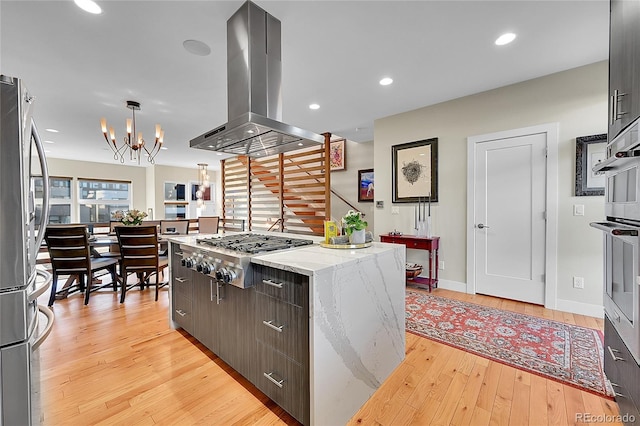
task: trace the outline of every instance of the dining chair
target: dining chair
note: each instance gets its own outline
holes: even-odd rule
[[[121,295],[120,302],[123,303],[128,290],[139,284],[141,290],[149,284],[150,277],[155,273],[156,279],[156,283],[155,300],[158,301],[159,288],[167,284],[165,283],[160,284],[159,279],[160,272],[164,270],[168,265],[168,257],[159,255],[158,240],[158,230],[156,225],[143,225],[141,226],[124,226],[115,228],[120,249],[121,254],[120,261],[120,274],[122,281]],[[127,284],[127,276],[132,273],[136,273],[139,279],[139,283]]]
[[[116,291],[118,282],[116,270],[118,259],[111,257],[91,257],[88,230],[86,225],[51,225],[46,227],[45,238],[53,273],[53,281],[48,305],[52,307],[57,293],[84,292],[84,302],[86,306],[89,302],[90,293],[106,285],[94,287],[94,272],[105,270],[110,272],[114,291]],[[56,286],[60,275],[69,275],[69,286],[58,291]],[[77,284],[73,284],[77,280]]]
[[[183,219],[179,220],[160,220],[160,234],[175,234],[184,235],[188,234],[189,220],[187,219]]]
[[[198,233],[217,234],[219,231],[219,216],[199,216],[198,219]]]

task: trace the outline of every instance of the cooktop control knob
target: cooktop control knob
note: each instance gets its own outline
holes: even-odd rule
[[[217,269],[215,275],[216,275],[216,279],[221,280],[223,280],[226,269],[223,267]]]
[[[196,265],[196,269],[198,272],[202,272],[203,270],[203,263],[199,263]]]
[[[202,263],[201,271],[202,273],[207,275],[211,273],[211,268],[212,268],[210,264],[206,263],[204,263],[203,265]]]
[[[185,265],[183,265],[189,268],[192,268],[194,266],[195,260],[192,258],[190,257],[185,260]]]
[[[230,269],[226,269],[224,275],[223,279],[225,283],[231,283],[237,277],[236,273],[232,270]]]

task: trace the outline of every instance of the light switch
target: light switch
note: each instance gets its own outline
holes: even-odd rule
[[[574,205],[574,216],[584,216],[584,205],[579,204],[575,204],[577,205]]]

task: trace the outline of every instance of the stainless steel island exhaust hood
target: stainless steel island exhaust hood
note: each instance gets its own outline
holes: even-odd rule
[[[191,140],[190,147],[240,155],[257,156],[265,156],[303,148],[324,143],[324,136],[282,123],[281,92],[281,22],[250,1],[246,1],[227,22],[228,122]]]

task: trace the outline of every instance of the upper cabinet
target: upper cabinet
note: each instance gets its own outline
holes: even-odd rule
[[[610,0],[610,36],[609,71],[609,119],[608,138],[610,142],[625,128],[640,116],[640,0]]]

